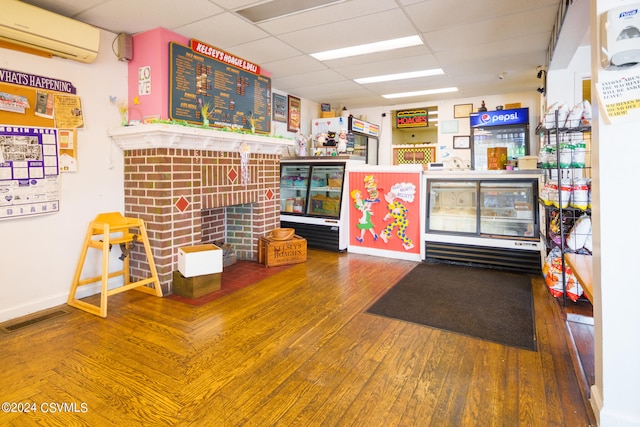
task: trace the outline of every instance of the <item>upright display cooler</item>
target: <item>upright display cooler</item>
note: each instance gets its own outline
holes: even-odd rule
[[[506,149],[506,157],[514,160],[529,154],[529,117],[528,108],[471,113],[470,118],[470,123],[472,147],[472,169],[480,171],[489,170],[488,149],[501,148]]]
[[[296,234],[307,239],[307,246],[337,251],[342,251],[347,248],[348,240],[348,230],[346,226],[348,195],[343,194],[348,188],[346,182],[348,178],[347,171],[350,164],[363,164],[363,162],[333,157],[313,159],[281,159],[280,183],[280,222],[282,228],[295,228]]]
[[[355,155],[363,157],[367,165],[378,165],[379,149],[379,139],[380,129],[378,125],[354,118],[355,117],[349,117],[348,124],[348,133],[349,145],[352,141],[353,148],[353,152]]]
[[[542,174],[531,172],[497,172],[476,174],[449,172],[445,175],[439,172],[426,172],[426,187],[425,259],[482,265],[507,270],[540,275],[544,255],[540,232],[541,215],[538,200],[538,190],[541,184]]]

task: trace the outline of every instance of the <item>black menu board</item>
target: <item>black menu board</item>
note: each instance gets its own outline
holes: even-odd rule
[[[195,51],[188,47],[172,42],[169,46],[170,68],[169,117],[174,120],[182,120],[195,124],[203,125],[202,106],[209,107],[209,125],[219,127],[239,127],[250,131],[253,118],[255,132],[269,133],[271,125],[271,82],[270,78],[245,70],[256,66],[226,53],[209,47],[209,51],[213,51],[226,59],[231,57],[237,66],[213,58]]]

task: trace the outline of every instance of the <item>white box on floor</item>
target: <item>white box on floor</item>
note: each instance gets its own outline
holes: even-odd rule
[[[185,277],[190,277],[223,272],[223,250],[212,244],[202,245],[188,246],[179,248],[178,255],[178,271]]]

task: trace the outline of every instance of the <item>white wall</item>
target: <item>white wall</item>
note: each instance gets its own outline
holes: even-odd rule
[[[635,225],[633,206],[637,205],[638,160],[640,156],[640,145],[637,138],[640,133],[640,114],[637,107],[631,120],[611,124],[606,121],[600,111],[596,110],[593,131],[594,178],[592,183],[593,207],[594,310],[596,353],[596,383],[592,390],[592,399],[602,427],[613,427],[640,426],[640,312],[637,308],[638,280],[638,252],[637,243],[640,239],[640,228]],[[595,84],[630,72],[636,76],[640,74],[640,67],[623,72],[602,70],[599,63],[599,41],[597,32],[591,31],[591,65],[593,98],[596,99]],[[598,28],[597,16],[612,8],[627,5],[638,7],[638,2],[613,0],[591,0],[591,28]]]
[[[117,108],[110,103],[110,96],[127,99],[127,63],[118,62],[111,48],[114,34],[102,31],[101,36],[100,53],[94,63],[86,64],[55,58],[49,59],[0,48],[0,68],[44,76],[69,81],[77,88],[77,93],[81,98],[85,122],[85,127],[77,132],[79,172],[62,174],[60,212],[49,215],[22,219],[0,220],[0,306],[0,322],[67,302],[66,301],[88,223],[100,212],[124,211],[123,158],[121,150],[111,142],[106,133],[107,129],[119,126],[120,121]],[[88,263],[87,274],[99,275],[98,259],[92,255]]]
[[[413,103],[401,104],[385,107],[380,107],[353,109],[349,112],[355,116],[366,115],[369,122],[380,125],[381,131],[379,154],[379,163],[383,165],[392,165],[392,128],[395,124],[392,121],[391,111],[406,109],[437,106],[439,123],[448,120],[458,120],[458,133],[442,133],[439,125],[438,136],[438,148],[436,152],[436,161],[442,161],[455,156],[464,161],[470,161],[470,150],[453,149],[453,135],[470,135],[469,119],[454,119],[454,105],[471,103],[475,109],[480,106],[483,99],[488,110],[494,110],[496,106],[512,103],[521,103],[522,108],[529,108],[530,120],[530,128],[531,154],[537,155],[538,145],[538,140],[535,135],[535,129],[540,119],[540,97],[533,87],[531,92],[514,93],[488,96],[481,98],[460,98],[442,101],[432,100],[417,100]]]

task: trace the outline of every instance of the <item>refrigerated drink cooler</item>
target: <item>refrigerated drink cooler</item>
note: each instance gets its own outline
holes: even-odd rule
[[[471,113],[470,118],[472,161],[471,168],[477,171],[496,169],[506,169],[503,167],[492,165],[489,153],[491,149],[503,149],[506,153],[506,160],[515,160],[529,154],[529,119],[528,108]]]
[[[476,174],[449,172],[444,175],[440,172],[429,172],[425,173],[426,203],[426,218],[424,239],[426,260],[475,265],[531,274],[540,274],[544,255],[544,248],[540,233],[541,214],[538,199],[538,189],[541,184],[542,174],[531,172],[506,172]]]
[[[306,239],[308,247],[313,247],[336,251],[345,251],[348,244],[347,213],[349,196],[342,193],[348,189],[346,182],[348,177],[346,172],[350,164],[363,164],[363,161],[349,160],[332,157],[313,159],[281,159],[280,183],[280,223],[282,228],[294,228],[296,234]]]

